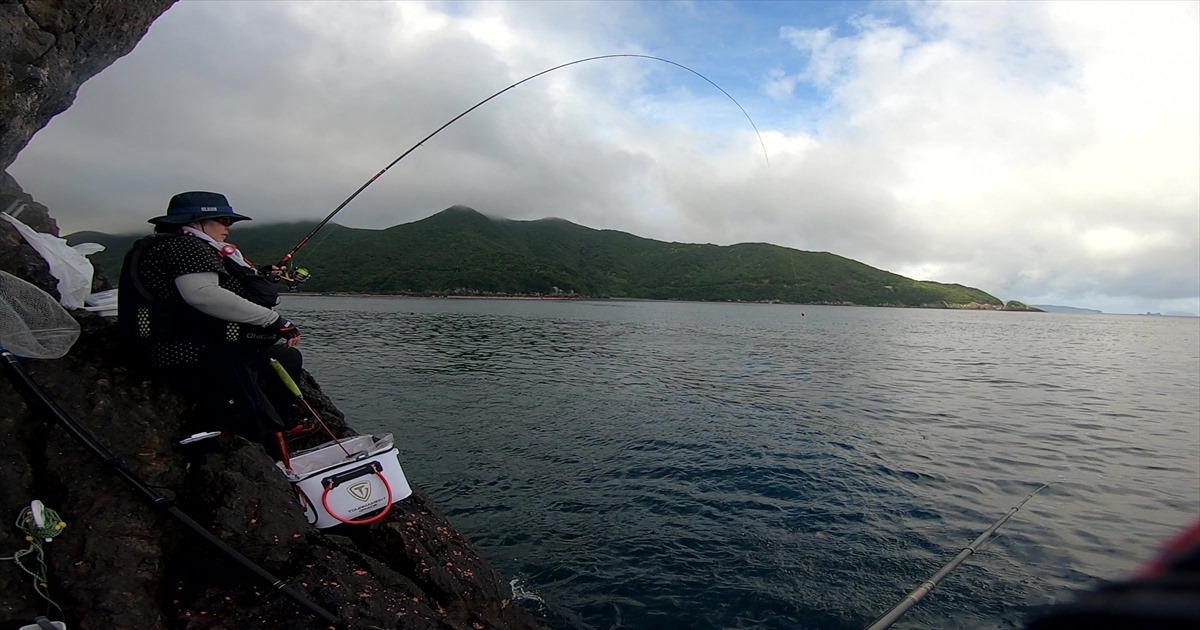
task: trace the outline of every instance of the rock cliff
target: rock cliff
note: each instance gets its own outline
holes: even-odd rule
[[[317,531],[307,525],[288,483],[261,447],[237,438],[223,438],[225,448],[189,465],[176,445],[179,438],[206,426],[197,410],[132,365],[117,342],[113,320],[76,310],[84,333],[63,359],[25,362],[23,367],[62,408],[148,486],[171,501],[228,544],[355,628],[537,628],[539,620],[507,600],[507,588],[471,543],[456,531],[419,487],[376,526]],[[35,498],[58,512],[69,526],[46,547],[49,595],[63,611],[51,608],[36,594],[32,580],[11,562],[0,563],[0,628],[16,628],[45,613],[75,629],[320,628],[324,624],[180,526],[122,482],[107,465],[29,403],[15,383],[0,380],[0,520],[0,556],[10,556],[30,545],[12,524],[20,510]],[[130,50],[172,0],[67,2],[25,0],[0,6],[0,158],[5,169],[37,130],[69,106],[79,85]],[[0,268],[58,296],[45,263],[7,222],[0,222]],[[0,182],[0,207],[41,232],[58,234],[49,211],[29,197],[6,172]],[[336,434],[354,433],[309,374],[300,386]],[[101,269],[94,283],[95,291],[110,287]]]

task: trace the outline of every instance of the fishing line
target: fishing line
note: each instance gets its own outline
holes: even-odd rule
[[[688,67],[673,61],[655,56],[640,54],[611,54],[589,57],[561,64],[536,73],[518,81],[492,94],[456,116],[423,138],[370,178],[341,203],[323,219],[281,259],[277,266],[286,268],[299,250],[337,214],[369,186],[399,162],[440,132],[478,108],[500,95],[538,77],[563,68],[591,61],[619,58],[637,58],[657,61],[669,64],[687,71],[699,77],[717,89],[734,103],[750,123],[757,136],[769,168],[769,159],[765,144],[755,123],[739,102],[725,90],[704,75]]]

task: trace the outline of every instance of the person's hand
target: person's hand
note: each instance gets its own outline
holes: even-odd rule
[[[289,320],[280,315],[276,321],[270,327],[275,329],[280,338],[287,339],[285,344],[287,348],[293,348],[299,344],[301,339],[301,335],[297,327]]]
[[[272,280],[278,280],[285,270],[281,267],[270,265],[264,265],[257,267],[260,274]]]

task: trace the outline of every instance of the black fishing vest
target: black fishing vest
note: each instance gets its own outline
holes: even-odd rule
[[[240,265],[230,258],[223,252],[218,252],[227,271],[230,275],[238,279],[246,293],[245,298],[256,304],[269,308],[273,308],[279,304],[279,283],[264,276],[251,268]]]
[[[181,234],[159,233],[139,239],[125,256],[119,282],[118,301],[118,331],[123,341],[133,347],[145,347],[151,344],[166,342],[188,342],[206,345],[217,343],[241,343],[263,346],[273,344],[279,336],[273,329],[226,321],[205,314],[185,303],[174,303],[154,295],[144,284],[141,266],[146,252],[152,245],[168,238],[188,238]],[[221,283],[234,285],[226,288],[258,305],[271,308],[279,303],[279,285],[251,269],[238,264],[222,252],[213,252],[218,254],[229,281]]]

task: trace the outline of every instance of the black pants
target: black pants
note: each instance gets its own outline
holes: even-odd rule
[[[302,367],[302,356],[298,350],[278,344],[266,348],[250,349],[234,344],[221,344],[208,347],[198,363],[160,369],[161,376],[187,397],[199,404],[207,416],[218,428],[262,444],[276,458],[281,456],[275,436],[279,432],[296,424],[292,405],[297,399],[284,385],[269,364],[271,357],[279,360],[296,381]],[[261,376],[264,387],[259,386]]]

